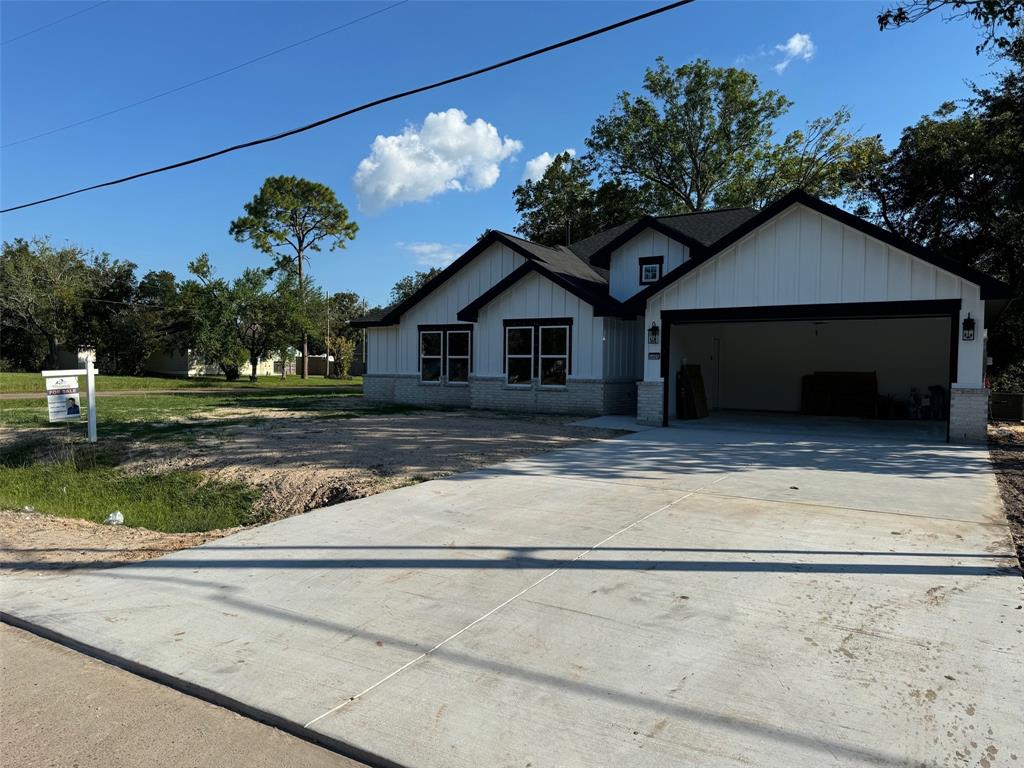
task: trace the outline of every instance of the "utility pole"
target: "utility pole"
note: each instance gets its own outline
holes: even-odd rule
[[[330,351],[330,342],[331,338],[330,329],[330,300],[326,301],[327,325],[327,330],[325,342],[326,353],[325,360],[325,378],[329,378],[330,372],[330,360],[331,356]]]

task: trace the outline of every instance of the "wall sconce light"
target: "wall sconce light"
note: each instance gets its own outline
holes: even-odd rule
[[[659,340],[659,334],[660,330],[656,322],[652,322],[652,324],[648,332],[648,338],[649,344],[658,344]]]
[[[965,341],[973,341],[975,338],[975,325],[976,323],[969,313],[967,317],[962,322],[962,339]]]

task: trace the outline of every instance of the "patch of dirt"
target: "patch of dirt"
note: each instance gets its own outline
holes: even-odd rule
[[[1019,566],[1024,570],[1024,424],[1003,422],[989,426],[989,449],[1005,511],[1018,557]]]
[[[178,433],[175,439],[140,438],[106,448],[116,454],[119,467],[129,473],[150,473],[180,470],[199,471],[215,479],[238,481],[260,486],[263,491],[251,514],[255,525],[383,491],[619,434],[614,431],[571,426],[579,417],[526,415],[473,411],[424,411],[384,415],[370,411],[353,415],[232,408],[202,413],[203,419],[231,419],[230,423]],[[35,513],[0,511],[0,546],[5,552],[0,569],[17,568],[19,562],[52,563],[54,568],[68,568],[91,559],[116,564],[155,557],[169,551],[194,546],[232,532],[224,531],[182,535],[103,525]],[[22,430],[22,446],[33,438],[34,430]]]
[[[238,529],[217,530],[201,533],[171,534],[142,529],[99,524],[84,520],[46,515],[35,512],[0,510],[0,571],[16,571],[30,565],[33,573],[51,570],[65,570],[102,563],[112,566],[159,556],[168,552],[199,545],[233,532]]]
[[[265,522],[394,488],[613,435],[611,431],[571,426],[572,417],[508,416],[486,412],[444,412],[426,411],[403,414],[367,414],[354,418],[334,418],[295,413],[275,413],[271,417],[197,432],[185,451],[176,442],[131,442],[121,468],[131,472],[199,471],[221,480],[244,481],[265,488],[254,510],[254,522]],[[231,417],[247,416],[235,408]]]

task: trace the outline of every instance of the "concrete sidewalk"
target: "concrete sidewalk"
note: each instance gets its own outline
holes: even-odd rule
[[[80,768],[182,768],[277,768],[291,765],[306,768],[361,768],[358,763],[231,712],[131,674],[12,627],[0,627],[0,764],[22,768],[40,768],[59,765]]]
[[[1,604],[7,614],[150,670],[208,696],[315,735],[334,748],[383,764],[414,766],[665,766],[946,765],[1024,756],[1021,728],[1024,593],[985,450],[746,433],[661,429],[500,465],[320,510],[142,564],[57,578],[5,577]]]

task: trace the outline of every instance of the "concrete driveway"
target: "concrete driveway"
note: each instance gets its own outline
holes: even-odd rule
[[[320,510],[138,565],[61,577],[21,576],[3,580],[4,614],[92,648],[157,677],[378,763],[411,766],[627,766],[1020,765],[1023,760],[1024,594],[985,450],[704,430],[661,429],[517,461]]]

